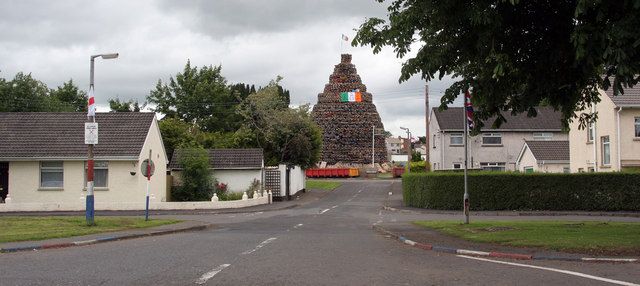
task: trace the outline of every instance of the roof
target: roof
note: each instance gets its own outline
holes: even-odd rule
[[[529,131],[533,130],[540,131],[562,131],[562,114],[549,107],[537,107],[538,115],[535,117],[528,117],[525,112],[514,116],[507,112],[503,113],[506,120],[498,129],[491,128],[496,117],[492,117],[485,121],[483,131],[498,130],[523,131]],[[464,130],[464,115],[462,107],[451,107],[440,112],[436,107],[432,111],[436,117],[440,130]]]
[[[570,161],[569,141],[565,140],[543,140],[541,141],[524,141],[535,158],[539,161]]]
[[[87,148],[84,142],[84,124],[87,120],[86,113],[80,112],[0,112],[0,158],[10,159],[47,158],[55,159],[74,158],[87,158]],[[99,142],[94,148],[94,157],[99,158],[112,158],[116,157],[125,159],[138,158],[143,146],[151,125],[155,117],[155,113],[147,112],[116,112],[114,113],[96,113],[96,121],[99,125]]]
[[[251,148],[249,149],[208,149],[207,152],[209,156],[209,164],[212,169],[258,169],[262,168],[263,162],[263,149],[257,148]],[[169,165],[169,169],[181,169],[180,159],[185,151],[184,149],[176,149],[173,154]]]
[[[611,86],[608,90],[604,91],[609,98],[613,101],[616,106],[640,106],[640,84],[636,84],[633,88],[624,88],[624,94],[619,94],[616,96],[613,95],[613,89]]]

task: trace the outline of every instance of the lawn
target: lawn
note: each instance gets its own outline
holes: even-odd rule
[[[142,218],[124,217],[99,217],[95,218],[96,226],[86,226],[85,217],[56,217],[4,216],[0,218],[0,243],[22,241],[39,240],[77,236],[130,229],[151,227],[181,222],[178,220],[154,220],[146,221]]]
[[[306,183],[306,189],[330,190],[332,190],[340,186],[342,184],[341,183],[333,181],[319,180],[307,180]]]
[[[491,243],[520,247],[535,247],[560,251],[596,254],[623,254],[640,255],[640,223],[606,222],[543,221],[481,221],[473,222],[467,225],[462,224],[458,221],[416,221],[415,224],[437,230],[443,233],[472,241]]]

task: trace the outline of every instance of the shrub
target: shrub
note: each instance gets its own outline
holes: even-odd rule
[[[210,200],[213,195],[213,191],[211,187],[212,179],[209,169],[209,158],[206,150],[202,148],[191,148],[189,149],[183,149],[181,154],[180,163],[182,167],[181,180],[181,186],[174,187],[172,190],[172,198],[177,201],[205,201]]]
[[[572,210],[595,211],[640,211],[640,174],[634,173],[595,173],[561,174],[537,173],[529,174],[502,172],[471,172],[468,177],[468,188],[472,210]],[[415,207],[448,210],[461,210],[464,191],[464,181],[462,173],[433,173],[419,174],[411,173],[403,176],[403,197],[405,205]]]
[[[426,171],[430,170],[430,166],[428,162],[424,161],[421,161],[417,162],[411,162],[410,167],[411,165],[411,172],[422,173],[426,172]]]

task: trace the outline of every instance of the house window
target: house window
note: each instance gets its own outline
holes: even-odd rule
[[[534,171],[533,167],[524,167],[524,172],[527,173],[533,173]]]
[[[534,133],[533,134],[533,140],[552,140],[553,138],[553,133],[549,132],[536,132]]]
[[[454,162],[453,165],[453,169],[460,169],[461,167],[461,163],[457,162]]]
[[[434,150],[436,147],[436,134],[434,134],[433,137],[432,143]]]
[[[602,164],[605,165],[609,165],[611,164],[610,159],[610,145],[609,136],[603,136],[601,137],[602,157]]]
[[[587,142],[593,142],[594,138],[594,127],[593,123],[589,123],[588,126],[588,135]]]
[[[505,163],[503,162],[482,162],[481,161],[480,166],[483,170],[492,171],[505,171]]]
[[[452,133],[450,139],[450,145],[463,145],[463,134],[461,133]]]
[[[635,137],[640,137],[640,117],[635,117]]]
[[[40,187],[47,188],[63,188],[63,161],[52,161],[50,162],[40,162]]]
[[[502,144],[501,137],[501,133],[483,133],[482,142],[483,145],[500,145]]]
[[[570,173],[570,167],[563,167],[563,173]],[[581,167],[580,169],[582,169]]]
[[[95,161],[94,164],[94,187],[104,188],[108,187],[107,182],[108,184],[108,162],[106,161]],[[86,161],[84,165],[85,175],[85,184],[84,184],[86,187],[87,179],[87,165]]]

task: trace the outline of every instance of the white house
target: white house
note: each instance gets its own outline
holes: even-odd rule
[[[585,110],[578,112],[577,116],[581,113],[592,113],[597,112],[598,118],[595,124],[591,124],[585,129],[579,129],[578,120],[574,120],[570,126],[570,143],[571,161],[570,166],[572,172],[603,172],[633,170],[640,171],[640,83],[632,88],[624,88],[624,93],[614,96],[611,88],[607,91],[599,90],[601,101]]]
[[[244,192],[251,186],[252,182],[257,181],[262,185],[264,173],[264,168],[263,149],[253,148],[251,149],[208,149],[207,151],[209,158],[209,164],[212,175],[219,183],[227,184],[228,191],[235,192]],[[180,184],[180,177],[182,170],[180,159],[184,150],[178,149],[173,152],[171,161],[169,165],[169,169],[173,178],[173,185],[176,186]]]
[[[28,208],[23,209],[35,210],[48,204],[57,206],[47,209],[64,210],[77,210],[82,208],[86,192],[86,164],[88,148],[84,141],[84,124],[87,120],[86,113],[20,112],[0,113],[0,197],[9,204],[27,204],[36,209]],[[99,125],[98,144],[94,147],[95,170],[95,198],[97,210],[114,207],[121,203],[139,202],[144,205],[147,180],[140,172],[140,165],[149,155],[149,150],[152,150],[152,160],[155,166],[155,172],[150,182],[151,197],[153,201],[166,201],[166,169],[167,159],[155,113],[133,113],[98,113],[95,120]]]
[[[530,141],[526,140],[516,162],[517,170],[525,173],[536,172],[551,172],[558,173],[562,172],[566,173],[570,173],[569,164],[569,141],[565,140],[548,140]]]
[[[468,137],[468,158],[469,168],[476,169],[510,171],[516,171],[516,161],[525,140],[568,140],[568,134],[562,131],[561,113],[545,107],[539,107],[537,117],[527,117],[526,113],[514,116],[507,112],[502,113],[507,121],[498,128],[492,128],[493,118],[484,122],[484,126],[479,135]],[[459,169],[463,168],[464,156],[463,140],[464,118],[464,111],[462,107],[452,107],[446,110],[440,111],[436,108],[431,110],[429,124],[431,132],[429,157],[432,170],[438,170]]]

